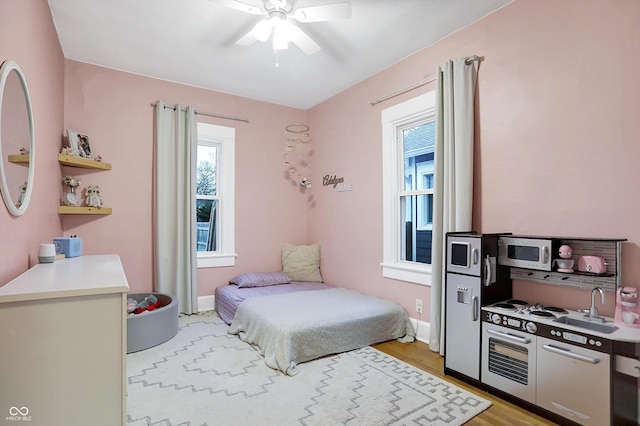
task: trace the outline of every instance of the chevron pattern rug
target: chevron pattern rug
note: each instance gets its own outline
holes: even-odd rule
[[[129,425],[197,426],[230,425],[306,425],[461,425],[490,406],[491,402],[370,347],[327,357],[301,364],[299,374],[291,377],[267,367],[258,352],[235,336],[227,334],[228,326],[214,313],[180,317],[180,332],[171,340],[153,348],[128,355],[127,417]]]

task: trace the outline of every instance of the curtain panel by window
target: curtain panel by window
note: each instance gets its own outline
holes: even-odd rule
[[[194,107],[182,108],[178,105],[167,105],[161,101],[156,101],[155,121],[154,172],[154,276],[156,291],[173,295],[178,298],[180,313],[191,314],[197,312],[197,258],[196,249],[195,180],[197,126]]]
[[[432,245],[433,249],[429,347],[434,351],[443,354],[443,321],[446,233],[454,231],[470,231],[472,226],[474,118],[474,98],[478,67],[478,61],[474,60],[467,65],[467,58],[460,58],[453,61],[447,61],[437,70],[435,158],[434,174],[435,186],[435,196]]]

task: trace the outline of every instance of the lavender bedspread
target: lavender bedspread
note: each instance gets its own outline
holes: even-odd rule
[[[239,306],[227,333],[238,335],[240,339],[253,345],[264,357],[265,362],[269,367],[283,371],[286,375],[294,375],[298,373],[297,364],[331,354],[347,351],[390,340],[397,339],[407,342],[414,341],[415,332],[407,314],[401,306],[393,302],[341,288],[333,288],[324,290],[291,293],[251,298],[246,300]]]
[[[238,306],[246,299],[254,297],[265,296],[279,294],[302,291],[322,290],[332,288],[332,286],[318,282],[302,282],[294,281],[287,284],[275,285],[263,287],[259,287],[239,288],[235,285],[227,285],[216,288],[214,302],[216,311],[222,320],[227,324],[231,324]]]

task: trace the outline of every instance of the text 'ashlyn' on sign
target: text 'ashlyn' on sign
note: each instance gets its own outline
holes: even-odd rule
[[[335,174],[332,176],[328,174],[323,177],[323,186],[333,186],[334,189],[337,188],[339,192],[346,191],[350,191],[353,189],[351,184],[345,184],[343,176],[338,178]]]

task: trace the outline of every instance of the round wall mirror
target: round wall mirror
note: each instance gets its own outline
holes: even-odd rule
[[[20,216],[25,212],[30,200],[33,186],[35,163],[35,143],[33,118],[30,98],[25,78],[22,70],[15,61],[4,61],[0,67],[0,188],[4,202],[9,212],[15,216]]]

